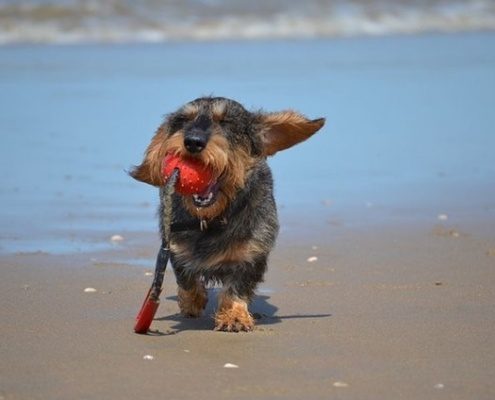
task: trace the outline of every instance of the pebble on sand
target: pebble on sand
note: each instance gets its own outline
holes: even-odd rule
[[[312,256],[308,258],[307,261],[308,262],[310,263],[315,262],[318,260],[318,257],[314,256]]]
[[[153,360],[154,358],[154,356],[147,354],[149,355],[144,355],[143,358],[145,360]]]
[[[84,292],[87,293],[94,293],[98,291],[96,289],[91,287],[88,287],[84,289]]]
[[[349,387],[349,384],[345,382],[339,381],[333,383],[333,386],[337,388],[345,388]]]
[[[123,236],[117,234],[112,236],[111,236],[110,240],[112,241],[110,242],[117,243],[122,242],[124,240]]]
[[[489,256],[494,257],[495,257],[495,248],[487,250],[486,254]]]
[[[235,364],[229,363],[227,363],[222,367],[227,368],[239,368],[239,366]]]
[[[459,238],[461,235],[461,233],[455,229],[448,229],[442,226],[438,226],[433,229],[433,233],[437,236],[442,237],[448,237]]]

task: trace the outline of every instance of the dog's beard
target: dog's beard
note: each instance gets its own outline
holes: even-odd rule
[[[244,188],[247,176],[255,162],[255,160],[249,156],[248,152],[241,151],[237,151],[228,158],[226,167],[219,176],[203,193],[190,196],[185,196],[183,201],[186,208],[191,214],[201,219],[212,219],[220,216],[235,199],[239,191]]]
[[[198,193],[188,196],[183,196],[183,202],[185,207],[191,215],[195,216],[201,219],[212,219],[221,215],[235,197],[237,192],[244,187],[245,180],[247,172],[252,166],[254,161],[246,150],[242,148],[237,148],[232,150],[228,141],[224,136],[218,133],[213,134],[204,150],[200,153],[191,155],[184,146],[183,134],[179,131],[168,138],[164,143],[165,152],[174,154],[183,157],[193,157],[199,159],[209,168],[213,171],[213,179],[211,184],[202,193]]]

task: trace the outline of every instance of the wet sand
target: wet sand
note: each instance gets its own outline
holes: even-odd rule
[[[357,229],[329,224],[312,238],[295,240],[283,233],[272,256],[268,273],[251,308],[258,319],[255,332],[232,334],[212,331],[215,294],[213,289],[205,316],[199,319],[185,319],[178,315],[173,277],[167,274],[163,300],[152,326],[154,333],[146,336],[133,334],[133,318],[152,279],[144,274],[151,269],[115,260],[147,260],[153,257],[158,243],[151,234],[127,238],[111,251],[93,254],[81,253],[76,255],[20,254],[0,257],[2,276],[0,283],[2,328],[0,392],[1,399],[90,399],[145,398],[194,399],[260,398],[439,399],[492,399],[495,395],[494,371],[495,271],[495,235],[473,230],[457,236],[446,222],[405,229]],[[95,293],[84,293],[88,286],[96,289]],[[239,368],[224,368],[225,363],[235,364]]]

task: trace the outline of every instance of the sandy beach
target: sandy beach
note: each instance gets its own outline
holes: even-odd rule
[[[0,193],[0,400],[37,399],[125,399],[129,398],[206,399],[487,399],[495,398],[495,168],[493,161],[495,114],[495,35],[487,33],[472,34],[268,42],[173,43],[152,45],[9,46],[0,48],[0,100],[4,111],[0,117],[0,166],[4,172]],[[163,115],[190,99],[212,92],[237,99],[250,108],[272,110],[293,108],[313,117],[327,117],[326,129],[307,142],[271,160],[282,229],[265,278],[250,309],[258,321],[254,332],[233,334],[212,331],[216,289],[209,290],[210,301],[204,316],[194,321],[178,315],[175,283],[169,267],[161,304],[150,335],[133,334],[134,318],[149,286],[158,245],[155,189],[131,180],[124,171],[139,161],[146,145]],[[112,235],[122,235],[122,241],[111,241]]]
[[[328,231],[320,231],[320,241],[296,241],[282,238],[270,264],[270,270],[251,309],[258,319],[253,333],[231,334],[212,331],[215,294],[212,290],[205,316],[195,321],[178,316],[173,276],[167,275],[163,301],[152,327],[154,333],[144,336],[132,333],[133,319],[150,282],[145,269],[113,260],[151,257],[157,246],[151,237],[148,245],[102,253],[73,255],[23,254],[1,257],[2,331],[1,396],[5,399],[55,399],[144,398],[161,397],[173,399],[206,398],[258,398],[463,399],[491,399],[495,395],[493,346],[495,237],[469,232],[459,237],[439,233],[432,226],[404,229],[357,230],[329,225]],[[96,288],[96,293],[84,293],[87,287]],[[224,368],[229,362],[239,368]],[[317,257],[316,261],[308,262],[308,257]]]

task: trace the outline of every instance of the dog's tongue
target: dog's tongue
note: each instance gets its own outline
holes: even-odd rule
[[[215,184],[212,170],[200,161],[200,160],[192,158],[184,158],[171,154],[167,154],[163,161],[162,168],[162,172],[166,181],[170,177],[175,168],[179,169],[179,177],[175,186],[176,191],[183,195],[191,195],[196,194],[202,197],[207,196],[211,193],[212,189]]]

